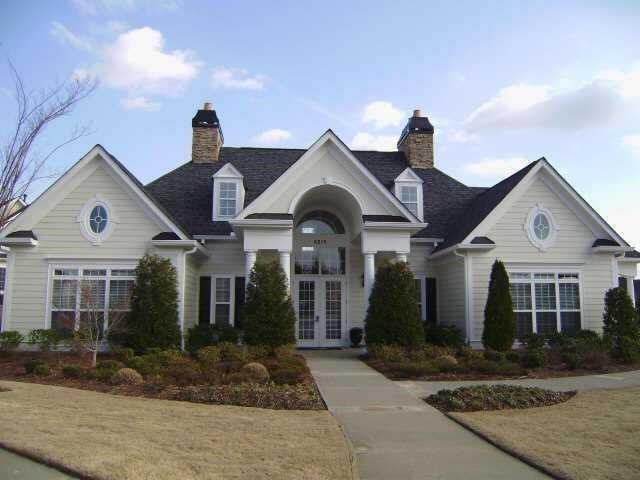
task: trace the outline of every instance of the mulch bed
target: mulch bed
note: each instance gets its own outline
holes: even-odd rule
[[[234,384],[209,384],[178,386],[151,380],[141,384],[130,384],[114,385],[108,382],[87,378],[67,378],[62,375],[62,366],[76,365],[86,368],[90,367],[90,359],[80,358],[75,354],[64,352],[13,352],[9,354],[0,355],[0,380],[25,382],[66,387],[119,395],[174,400],[223,405],[232,405],[273,409],[304,410],[327,410],[309,371],[299,383],[290,385],[242,383]],[[44,376],[25,373],[24,362],[33,358],[43,359],[50,367],[52,374]],[[99,355],[99,362],[110,359],[109,355]]]
[[[567,401],[575,395],[577,391],[560,392],[534,387],[525,387],[509,385],[474,385],[476,386],[463,387],[452,390],[441,390],[436,393],[425,398],[425,402],[444,412],[461,412],[488,411],[510,409],[522,409],[549,406]]]

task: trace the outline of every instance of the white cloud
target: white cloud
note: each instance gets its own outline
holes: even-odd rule
[[[286,140],[290,139],[293,135],[289,131],[277,128],[264,131],[254,137],[253,141],[261,145],[273,145],[278,144]]]
[[[628,72],[614,71],[600,72],[588,81],[576,82],[563,78],[558,80],[555,84],[515,84],[504,88],[469,114],[462,124],[467,133],[497,130],[532,128],[552,128],[569,130],[593,126],[602,126],[616,119],[630,107],[633,101],[640,100],[640,67]]]
[[[398,138],[398,135],[377,135],[365,132],[357,132],[351,143],[351,148],[355,150],[359,149],[364,150],[395,151]]]
[[[102,49],[100,53],[101,61],[91,68],[80,68],[74,73],[75,77],[93,75],[99,78],[104,85],[112,88],[126,91],[129,97],[149,95],[158,95],[175,96],[181,94],[188,85],[196,76],[202,65],[190,50],[181,50],[165,51],[165,43],[162,33],[149,27],[143,27],[120,34],[113,43]]]
[[[87,39],[76,34],[59,22],[53,21],[50,34],[62,42],[70,45],[78,49],[86,51],[92,51],[93,49],[92,43]]]
[[[70,0],[72,5],[83,14],[92,16],[101,15],[109,15],[121,13],[132,13],[140,10],[164,12],[171,12],[179,9],[182,2],[179,0]]]
[[[135,110],[133,109],[148,111],[158,111],[161,107],[161,103],[151,101],[145,97],[140,96],[136,97],[128,97],[123,99],[121,103],[124,108],[128,110]]]
[[[405,119],[406,115],[404,112],[394,107],[392,103],[387,101],[375,101],[366,105],[362,114],[362,121],[365,123],[372,123],[374,128],[378,130],[391,126],[400,126]]]
[[[480,137],[476,134],[469,133],[463,130],[456,130],[451,132],[448,136],[449,140],[460,143],[467,143],[477,141]]]
[[[640,134],[633,134],[635,135],[629,135],[625,136],[622,140],[623,144],[631,150],[635,155],[640,156]]]
[[[258,75],[250,76],[248,72],[244,69],[221,67],[219,67],[212,70],[210,81],[212,87],[217,88],[242,89],[251,90],[260,90],[264,88],[267,77],[263,75]]]
[[[470,173],[478,176],[487,177],[498,177],[503,178],[509,176],[525,166],[529,162],[525,157],[517,156],[512,157],[498,158],[485,158],[480,161],[468,164],[465,166],[465,170]]]

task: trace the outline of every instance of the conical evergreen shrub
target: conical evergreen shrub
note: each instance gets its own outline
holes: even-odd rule
[[[416,346],[424,343],[424,329],[419,314],[414,276],[406,262],[399,262],[395,263],[385,262],[377,270],[365,322],[366,341],[368,345],[383,344],[395,344],[405,346]]]
[[[269,347],[274,351],[277,347],[295,343],[295,314],[287,288],[287,281],[285,273],[277,261],[272,262],[256,262],[250,276],[250,282],[247,288],[247,295],[245,309],[245,324],[244,341],[249,345],[263,345]]]
[[[513,306],[509,288],[509,280],[507,272],[504,265],[501,261],[497,260],[493,264],[490,278],[489,291],[484,313],[484,325],[482,337],[482,341],[485,348],[500,351],[507,351],[511,349],[516,337],[516,318],[513,310]]]
[[[133,348],[136,352],[141,353],[152,347],[164,349],[180,347],[181,335],[178,320],[178,299],[176,270],[169,259],[163,258],[157,255],[145,255],[139,262],[136,268],[136,280],[133,290],[130,316],[125,337],[127,346]]]

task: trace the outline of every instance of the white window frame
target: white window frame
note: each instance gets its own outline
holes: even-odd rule
[[[236,217],[243,209],[244,199],[245,193],[243,181],[243,177],[237,169],[230,164],[225,164],[217,173],[213,175],[213,198],[212,221],[224,220],[228,220]],[[224,183],[235,184],[235,212],[231,215],[220,215],[220,201],[221,189],[220,185]]]
[[[210,314],[210,325],[216,325],[216,320],[215,316],[216,312],[216,306],[218,303],[223,304],[230,304],[229,313],[229,324],[231,327],[235,327],[235,323],[234,319],[235,313],[235,276],[230,274],[221,274],[219,275],[213,275],[211,285],[211,293],[210,297],[211,301]],[[216,287],[217,279],[229,279],[230,291],[230,295],[229,302],[218,302],[216,294]]]
[[[82,236],[93,245],[99,246],[110,237],[117,222],[113,209],[109,201],[100,194],[97,194],[85,203],[75,221],[79,223]],[[93,232],[90,225],[90,216],[93,209],[98,206],[102,206],[106,211],[107,215],[107,224],[105,228],[102,232],[98,233]]]
[[[112,270],[135,270],[136,264],[70,264],[49,264],[48,271],[47,298],[44,326],[45,329],[51,329],[51,315],[53,310],[53,287],[55,279],[74,280],[78,281],[87,280],[105,280],[105,301],[103,310],[104,316],[104,328],[108,328],[110,305],[110,286],[111,280],[136,280],[135,274],[128,276],[112,276]],[[78,329],[81,309],[80,290],[77,287],[74,313],[75,317],[75,328]],[[106,276],[82,276],[84,270],[107,270]],[[55,276],[55,270],[59,269],[70,269],[78,271],[76,275]],[[131,311],[127,310],[118,309],[118,311]]]
[[[421,317],[419,318],[423,321],[426,321],[426,276],[422,275],[414,276],[414,280],[418,281],[420,285],[420,307],[421,313],[420,311]]]
[[[409,166],[395,179],[394,188],[394,194],[399,201],[409,210],[406,203],[402,202],[402,187],[411,187],[416,189],[417,207],[417,212],[416,217],[422,222],[424,218],[423,181]]]
[[[532,329],[532,333],[538,333],[537,324],[536,313],[541,312],[550,312],[555,311],[556,315],[556,331],[561,333],[561,312],[575,312],[580,313],[580,320],[579,329],[584,328],[584,307],[583,296],[582,273],[580,270],[572,269],[552,269],[542,267],[537,269],[522,269],[508,268],[509,280],[509,284],[514,283],[529,284],[531,291],[531,310],[517,310],[514,306],[514,313],[531,313]],[[555,310],[538,310],[536,304],[535,283],[551,283],[555,285],[556,306]],[[579,295],[580,309],[561,309],[560,294],[560,283],[573,283],[578,285],[579,291]],[[555,274],[553,280],[541,279],[536,279],[534,274],[549,273]],[[514,273],[525,273],[530,275],[530,279],[512,279],[510,275]],[[559,279],[560,274],[577,275],[577,279],[573,278]]]
[[[539,251],[544,252],[551,248],[555,242],[559,228],[551,211],[543,206],[544,205],[540,202],[529,211],[524,225],[524,229],[527,236],[532,245],[539,249]],[[542,240],[537,237],[534,228],[534,221],[538,214],[544,215],[548,220],[550,229],[549,234],[546,239]]]

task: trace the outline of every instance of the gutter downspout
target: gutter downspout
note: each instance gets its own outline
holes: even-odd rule
[[[468,252],[460,253],[458,249],[454,249],[453,254],[464,259],[464,274],[465,296],[465,315],[466,337],[466,342],[468,346],[470,346],[471,340],[471,287],[470,282],[471,272],[470,257],[468,256]]]
[[[181,345],[181,350],[185,350],[185,343],[184,326],[186,287],[186,272],[187,266],[186,259],[187,255],[190,255],[194,253],[198,250],[198,245],[196,240],[195,242],[195,246],[191,249],[183,252],[182,265],[182,278],[181,284],[182,282],[180,305],[181,305],[180,314]]]

